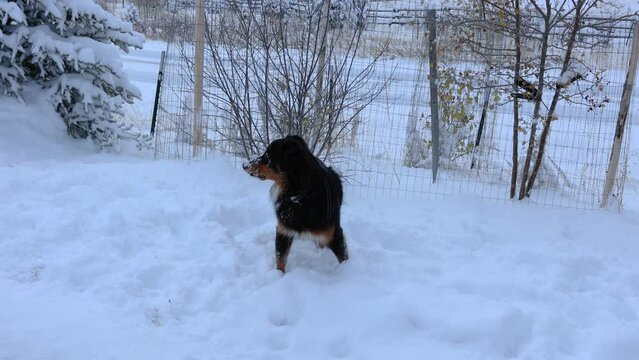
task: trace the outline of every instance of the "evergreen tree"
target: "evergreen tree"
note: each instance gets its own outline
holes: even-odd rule
[[[118,48],[127,51],[131,47],[141,48],[144,36],[133,31],[131,24],[118,19],[90,0],[22,0],[14,1],[0,0],[0,92],[23,98],[23,87],[34,85],[39,87],[65,122],[70,135],[77,138],[91,138],[102,147],[114,145],[119,138],[135,138],[141,143],[147,140],[142,135],[132,133],[130,128],[118,123],[115,118],[122,113],[123,102],[131,103],[140,96],[139,90],[130,83],[123,72]]]
[[[20,96],[22,89],[22,83],[25,78],[23,67],[16,65],[16,60],[23,59],[24,50],[22,46],[26,41],[26,33],[24,29],[20,29],[21,25],[26,25],[26,17],[20,8],[16,3],[0,0],[0,90],[3,95],[9,95]]]
[[[140,22],[140,17],[138,9],[136,5],[132,3],[127,1],[123,6],[118,13],[120,19],[135,25],[135,24]]]

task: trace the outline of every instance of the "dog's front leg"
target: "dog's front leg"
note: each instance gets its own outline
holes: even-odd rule
[[[286,234],[281,233],[279,227],[276,231],[276,239],[275,243],[276,257],[276,265],[277,269],[284,273],[285,273],[286,264],[288,255],[292,244],[293,238]]]

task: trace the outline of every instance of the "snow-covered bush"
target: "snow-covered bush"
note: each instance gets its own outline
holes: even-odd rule
[[[475,118],[475,113],[479,112],[479,92],[477,88],[481,87],[484,81],[481,73],[469,70],[461,71],[451,66],[441,66],[438,70],[439,138],[439,150],[441,158],[451,163],[465,155],[471,154],[474,149],[473,135],[478,122]],[[431,166],[432,131],[430,113],[430,107],[413,109],[407,128],[404,161],[404,166],[415,167],[427,167]],[[422,79],[419,90],[426,79]],[[418,102],[414,94],[413,103]],[[419,94],[418,99],[423,95]],[[494,94],[498,93],[497,89]],[[421,77],[425,77],[422,73]]]
[[[279,18],[284,18],[288,16],[291,10],[291,5],[289,0],[262,0],[262,10],[264,15],[271,16]]]
[[[20,0],[12,2],[0,0],[0,86],[2,94],[12,94],[22,99],[22,87],[26,85],[39,87],[65,122],[70,135],[81,138],[91,137],[100,147],[111,146],[120,138],[133,138],[145,142],[145,138],[118,123],[116,119],[122,112],[123,102],[131,103],[140,96],[139,90],[130,83],[123,72],[118,48],[127,51],[131,47],[142,47],[144,36],[133,31],[131,24],[120,20],[89,0]]]
[[[475,90],[477,79],[481,78],[481,74],[470,70],[459,71],[454,67],[441,67],[438,72],[439,82],[438,87],[440,126],[440,146],[441,156],[452,161],[461,156],[470,153],[473,149],[472,138],[476,124],[475,115],[479,101],[479,92]]]
[[[329,17],[329,24],[332,29],[342,28],[346,26],[360,27],[364,25],[366,14],[368,0],[332,0],[330,4]]]
[[[330,3],[328,15],[328,27],[332,30],[350,28],[362,29],[365,24],[368,11],[368,0],[331,0]],[[310,0],[308,10],[310,10],[311,16],[316,16],[324,11],[325,0]]]
[[[171,13],[178,12],[184,10],[190,10],[195,9],[197,4],[197,0],[166,0],[164,4],[165,4],[167,10]],[[218,13],[222,7],[225,7],[233,3],[232,1],[220,0],[204,0],[204,6],[207,13]]]
[[[138,9],[136,5],[132,3],[127,1],[125,2],[123,7],[119,10],[118,15],[121,20],[134,24],[140,22],[140,17]]]

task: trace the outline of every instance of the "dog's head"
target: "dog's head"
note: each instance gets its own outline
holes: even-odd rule
[[[306,143],[300,136],[288,136],[284,138],[275,140],[270,143],[263,155],[243,164],[243,169],[252,176],[257,177],[261,180],[269,179],[278,182],[282,180],[286,173],[297,172],[307,159],[310,152]]]

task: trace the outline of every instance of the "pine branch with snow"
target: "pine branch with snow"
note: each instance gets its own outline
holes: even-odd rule
[[[12,94],[20,97],[23,84],[34,84],[41,87],[65,122],[70,135],[81,138],[91,137],[100,147],[112,146],[120,139],[130,137],[117,122],[116,118],[122,114],[122,107],[125,102],[132,103],[141,93],[127,78],[123,71],[119,49],[126,51],[131,47],[141,48],[144,40],[142,35],[134,31],[131,24],[120,20],[90,0],[23,0],[12,2],[0,1],[0,85],[4,94]]]
[[[21,55],[25,53],[22,45],[25,41],[26,33],[22,27],[27,26],[26,17],[21,8],[15,3],[2,0],[0,3],[0,88],[2,95],[11,95],[20,97],[22,88],[21,84],[25,77],[24,70],[20,67],[14,66],[16,61],[20,61]]]

